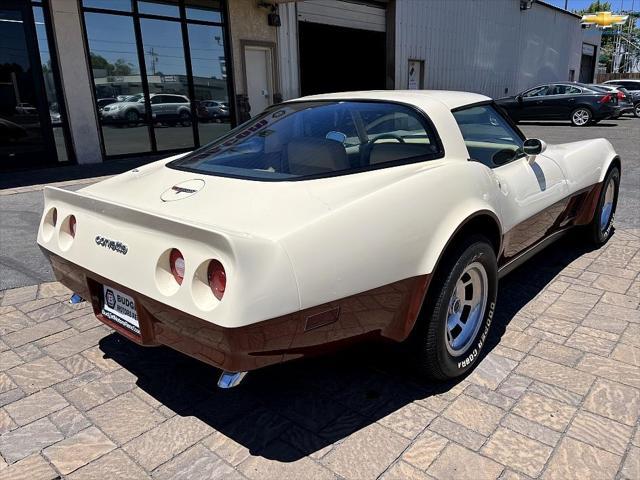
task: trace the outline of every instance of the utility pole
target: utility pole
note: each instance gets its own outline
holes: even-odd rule
[[[149,51],[147,53],[151,56],[152,70],[152,74],[156,76],[156,63],[158,60],[158,56],[155,52],[153,47],[151,47]]]

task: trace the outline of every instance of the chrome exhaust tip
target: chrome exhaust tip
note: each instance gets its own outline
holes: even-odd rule
[[[240,372],[231,372],[223,371],[218,381],[217,386],[222,389],[227,389],[232,388],[238,386],[243,379],[247,373],[246,371]]]
[[[69,300],[69,303],[72,304],[77,304],[85,300],[79,295],[80,294],[74,293],[73,294]]]

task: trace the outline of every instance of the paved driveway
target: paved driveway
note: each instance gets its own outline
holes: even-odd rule
[[[640,230],[636,212],[630,206],[637,200],[638,177],[629,178],[640,162],[637,144],[621,137],[618,127],[596,127],[611,133],[624,158],[625,179],[616,233],[606,247],[593,251],[581,245],[579,238],[566,238],[502,281],[488,356],[470,376],[460,382],[441,385],[423,383],[408,372],[397,350],[387,346],[363,346],[337,355],[281,365],[249,374],[239,389],[224,391],[214,389],[217,370],[164,348],[146,349],[133,345],[97,322],[86,304],[68,305],[69,292],[53,281],[0,292],[0,479],[51,479],[217,478],[283,479],[340,478],[367,479],[533,478],[640,479]],[[589,134],[589,129],[526,125],[527,135],[567,140]]]

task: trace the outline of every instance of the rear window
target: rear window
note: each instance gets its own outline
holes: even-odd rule
[[[347,101],[343,102],[297,102],[284,104],[268,110],[254,119],[238,127],[221,139],[169,164],[169,167],[206,174],[261,180],[294,180],[344,174],[442,157],[443,151],[434,129],[426,118],[413,108],[395,103]]]

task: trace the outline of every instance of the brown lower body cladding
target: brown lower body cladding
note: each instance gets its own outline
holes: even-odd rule
[[[133,342],[146,346],[165,345],[207,363],[228,371],[245,371],[318,353],[364,337],[376,337],[402,341],[409,335],[420,310],[431,276],[424,275],[407,279],[329,303],[251,325],[237,328],[225,328],[187,314],[93,273],[43,249],[50,261],[56,277],[60,282],[92,303],[95,315],[101,321]],[[111,286],[135,298],[140,330],[139,336],[101,314],[102,301],[101,285]]]

